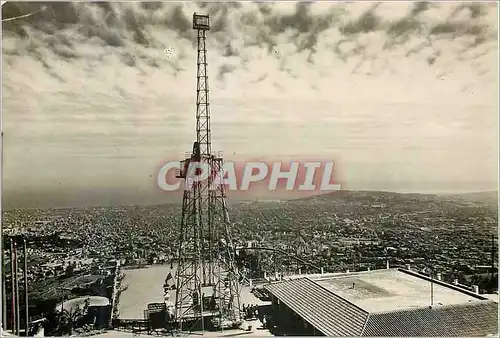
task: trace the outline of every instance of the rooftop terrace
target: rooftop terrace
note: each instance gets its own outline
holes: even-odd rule
[[[348,273],[325,278],[317,277],[313,279],[316,283],[369,312],[376,312],[391,311],[429,306],[431,305],[431,283],[429,279],[423,276],[419,277],[397,269],[388,269],[363,272]],[[469,292],[463,292],[451,285],[435,280],[432,284],[433,305],[437,306],[446,305],[454,305],[480,301],[482,297],[476,296]]]

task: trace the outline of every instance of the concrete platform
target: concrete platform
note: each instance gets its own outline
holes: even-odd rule
[[[146,268],[127,270],[123,270],[125,277],[121,284],[129,287],[121,294],[118,306],[119,316],[120,319],[144,319],[144,311],[149,303],[164,302],[164,294],[163,287],[165,279],[169,272],[175,277],[175,268],[170,270],[170,264],[164,265],[154,265]],[[252,294],[250,287],[242,287],[240,297],[240,301],[241,305],[263,305],[269,303],[261,301]],[[175,290],[169,292],[171,302],[175,302]]]
[[[159,303],[164,301],[163,288],[166,276],[171,270],[169,265],[159,265],[146,268],[127,270],[123,270],[125,277],[121,283],[128,287],[120,296],[118,307],[119,315],[119,319],[144,319],[144,311],[149,303]],[[171,299],[175,299],[175,293]]]

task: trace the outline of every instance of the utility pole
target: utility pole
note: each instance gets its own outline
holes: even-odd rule
[[[7,281],[6,276],[6,267],[4,263],[6,261],[5,256],[4,249],[6,242],[5,244],[4,238],[1,238],[0,244],[1,246],[0,251],[1,253],[1,257],[0,261],[2,265],[1,273],[2,291],[2,329],[6,331],[8,323],[7,322],[7,298],[6,285]]]
[[[434,302],[434,295],[433,284],[434,286],[433,277],[433,273],[431,269],[431,307],[433,306]]]
[[[491,280],[495,279],[494,278],[495,266],[495,236],[496,235],[492,234],[491,239]]]
[[[10,244],[5,240],[5,235],[4,237],[2,231],[3,217],[2,219],[3,212],[1,202],[0,204],[0,249],[1,257],[0,255],[1,272],[2,294],[2,329],[7,331],[8,322],[7,315],[7,297],[6,286],[7,282],[6,275],[6,265],[3,263],[7,260],[4,260],[5,256],[5,247]],[[3,145],[3,122],[0,118],[0,136]],[[2,190],[3,175],[0,174],[0,190]],[[3,159],[3,147],[0,147],[0,159]],[[2,5],[6,2],[2,2],[1,5]]]
[[[10,246],[11,268],[11,321],[11,329],[13,334],[15,334],[16,328],[17,327],[16,320],[16,299],[15,295],[16,289],[15,277],[16,273],[15,261],[14,248],[14,240],[12,236],[10,239]]]
[[[430,307],[433,307],[434,301],[434,282],[433,278],[434,273],[433,269],[429,268],[427,268],[429,272],[430,280]]]
[[[24,289],[25,295],[24,293],[25,299],[25,336],[28,336],[29,328],[29,307],[28,274],[28,262],[27,245],[27,241],[25,236],[23,239],[24,248],[23,246],[24,260]]]
[[[16,234],[15,239],[14,245],[15,261],[15,280],[16,286],[15,286],[16,308],[16,334],[20,336],[20,308],[19,287],[19,278],[18,274],[19,270],[18,263],[18,245],[17,241],[19,237]]]

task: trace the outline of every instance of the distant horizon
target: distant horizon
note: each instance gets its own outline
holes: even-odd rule
[[[247,198],[239,197],[228,197],[228,203],[231,204],[234,202],[238,203],[243,202],[266,202],[289,201],[316,197],[324,195],[333,195],[337,193],[353,192],[386,193],[401,195],[453,196],[482,194],[494,194],[498,195],[499,190],[477,190],[462,192],[407,192],[384,190],[360,189],[347,189],[336,192],[328,192],[315,194],[310,196],[294,197],[287,197],[255,196]],[[110,204],[108,205],[104,204],[98,205],[88,204],[60,206],[51,206],[39,207],[35,206],[29,207],[7,207],[2,203],[2,211],[19,210],[43,210],[56,209],[60,210],[64,209],[111,208],[130,207],[139,206],[143,207],[148,206],[175,205],[182,204],[182,196],[179,198],[173,199],[169,201],[154,203],[117,204]],[[4,195],[2,191],[2,200],[4,200]]]

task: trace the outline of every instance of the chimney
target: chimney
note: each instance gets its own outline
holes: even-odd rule
[[[386,260],[386,269],[390,269],[390,265],[388,260]]]
[[[406,270],[411,271],[411,265],[410,264],[406,264]]]
[[[436,279],[439,281],[442,281],[442,277],[441,273],[437,273],[436,275]]]
[[[367,269],[367,271],[370,271],[371,270],[369,266]]]
[[[475,294],[479,294],[479,289],[478,285],[472,285],[472,289]]]
[[[264,279],[267,279],[267,272],[264,272]]]
[[[322,266],[320,272],[322,274],[324,274],[324,269]]]
[[[253,280],[251,279],[249,279],[249,287],[252,288],[253,286]]]
[[[349,273],[351,271],[348,269],[347,268],[346,273]]]
[[[459,283],[458,284],[458,279],[454,279],[453,282],[454,285],[458,285]]]
[[[298,274],[301,275],[301,268],[299,268],[299,270]]]

